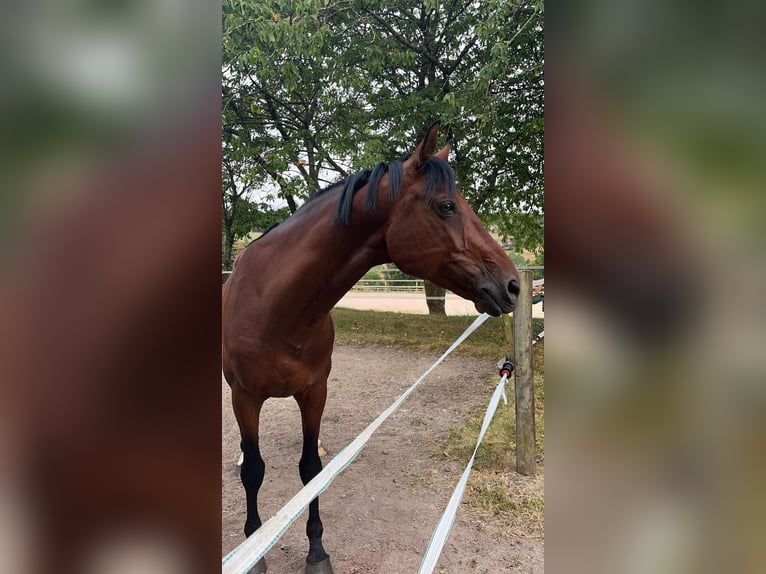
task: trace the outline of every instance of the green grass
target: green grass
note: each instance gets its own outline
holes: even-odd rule
[[[515,473],[515,414],[513,406],[513,386],[511,382],[507,388],[509,406],[500,405],[479,449],[463,503],[484,520],[497,524],[518,536],[544,538],[543,467],[539,464],[537,476],[524,477]],[[377,345],[407,349],[417,352],[443,352],[473,321],[475,317],[417,315],[386,312],[362,311],[337,308],[332,312],[338,343],[356,345]],[[483,408],[462,425],[453,429],[434,451],[434,457],[444,461],[456,461],[462,469],[471,456],[484,414]],[[498,360],[506,350],[502,319],[492,317],[453,352],[459,355]],[[542,462],[544,451],[544,339],[535,345],[533,352],[536,419],[536,436],[538,459]],[[533,319],[533,329],[535,336],[545,327],[542,319]],[[411,477],[416,483],[426,485],[430,477]],[[486,382],[488,395],[497,381],[494,377]]]
[[[503,472],[511,468],[508,464],[510,458],[508,448],[512,449],[511,453],[515,462],[515,412],[512,406],[513,385],[511,380],[506,389],[509,399],[508,406],[501,403],[477,453],[474,469],[496,472]],[[444,452],[446,457],[467,460],[473,451],[483,418],[483,412],[461,426],[451,430]],[[540,341],[533,350],[535,399],[536,423],[536,446],[538,454],[543,454],[544,443],[544,341]],[[492,379],[488,384],[488,391],[498,382]]]
[[[472,474],[469,481],[464,503],[487,520],[495,522],[518,536],[544,538],[543,468],[539,464],[537,476],[525,477],[515,473],[515,413],[511,399],[506,407],[501,403],[477,453]],[[471,417],[462,425],[453,429],[440,446],[438,454],[442,460],[454,460],[464,465],[472,454],[484,415],[483,411]],[[538,343],[533,349],[536,422],[536,441],[538,460],[542,462],[544,454],[544,340]],[[513,387],[510,383],[506,389],[509,394],[513,393]],[[497,381],[490,381],[487,386],[494,385]]]
[[[401,348],[418,352],[444,352],[454,341],[474,320],[474,316],[442,316],[354,310],[341,308],[335,308],[332,313],[338,343],[363,346],[376,345]],[[469,356],[497,360],[501,358],[506,350],[502,319],[492,317],[454,351],[455,355]],[[538,334],[543,328],[543,319],[533,319],[533,333]]]

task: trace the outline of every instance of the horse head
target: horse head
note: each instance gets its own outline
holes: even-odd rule
[[[392,260],[402,271],[428,280],[474,302],[477,310],[495,316],[510,312],[515,308],[519,291],[518,273],[513,263],[495,239],[491,237],[465,198],[457,191],[454,172],[447,162],[451,146],[450,142],[435,154],[439,124],[434,124],[428,129],[424,139],[401,165],[401,190],[399,199],[392,204],[385,234],[388,252]]]

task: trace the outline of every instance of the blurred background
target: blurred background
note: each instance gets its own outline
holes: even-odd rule
[[[762,572],[766,567],[766,500],[763,489],[766,402],[763,305],[766,118],[763,107],[766,72],[762,63],[764,5],[754,2],[704,3],[618,0],[549,4],[546,33],[546,239],[549,270],[546,413],[546,566],[553,572]]]
[[[208,572],[217,570],[220,558],[220,441],[219,283],[220,183],[220,8],[213,3],[190,0],[100,2],[35,0],[2,4],[0,23],[0,186],[2,201],[2,376],[0,387],[0,572]]]

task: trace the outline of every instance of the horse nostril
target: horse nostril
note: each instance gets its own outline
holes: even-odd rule
[[[517,279],[514,278],[509,281],[508,286],[508,292],[512,294],[513,295],[518,296],[520,292],[520,285]]]

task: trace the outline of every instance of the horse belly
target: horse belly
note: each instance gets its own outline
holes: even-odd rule
[[[231,368],[235,375],[236,382],[252,394],[263,398],[276,397],[287,397],[303,392],[312,384],[325,384],[329,370],[329,359],[320,362],[304,360],[285,353],[275,353],[264,350],[256,353],[233,354],[231,358]]]

